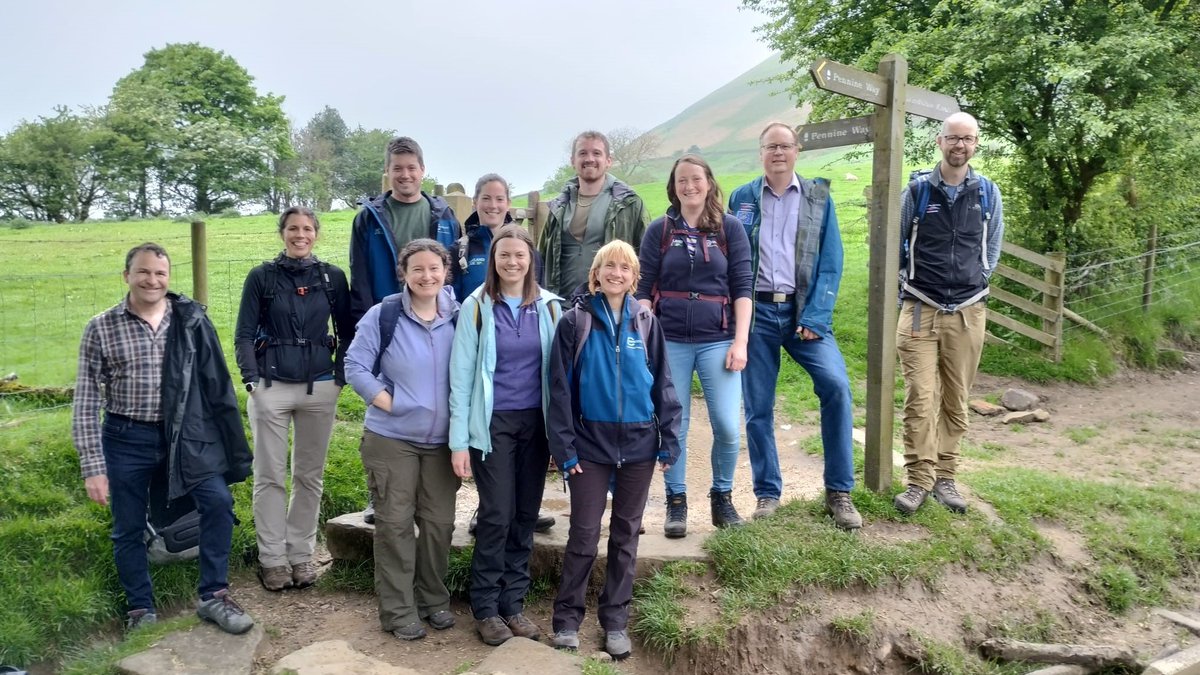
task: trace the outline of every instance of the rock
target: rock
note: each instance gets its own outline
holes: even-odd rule
[[[1030,671],[1027,675],[1087,675],[1090,671],[1081,666],[1075,665],[1060,664],[1040,669],[1034,671]]]
[[[987,401],[980,399],[969,401],[970,408],[978,414],[985,416],[990,416],[999,415],[1007,410],[1002,406],[995,405]]]
[[[1143,675],[1200,675],[1200,644],[1171,655],[1165,658],[1154,661],[1144,670]]]
[[[603,651],[597,651],[590,655],[589,659],[590,658],[595,661],[602,662],[611,662],[614,660],[611,654],[607,652]]]
[[[188,630],[169,633],[147,650],[122,659],[116,666],[118,672],[130,675],[204,675],[215,673],[234,675],[252,673],[256,654],[264,638],[263,628],[258,623],[248,632],[242,635],[233,635],[223,632],[213,624],[203,623]]]
[[[495,649],[482,661],[473,667],[473,671],[482,675],[545,675],[549,673],[564,673],[579,672],[583,661],[582,657],[555,649],[545,644],[520,637],[514,637]]]
[[[1037,395],[1021,389],[1012,388],[1005,391],[1001,398],[1001,404],[1010,411],[1021,411],[1028,410],[1037,405],[1040,399]]]
[[[281,658],[269,671],[270,675],[339,675],[343,673],[354,673],[358,675],[420,675],[417,671],[407,668],[393,665],[366,655],[354,649],[348,642],[341,640],[333,640],[314,643]]]
[[[1050,420],[1050,413],[1043,409],[1039,408],[1032,411],[1034,415],[1034,422],[1046,422]]]
[[[1034,411],[1019,411],[1017,412],[1011,412],[1005,415],[1001,420],[1003,424],[1026,423],[1037,421],[1037,417]]]

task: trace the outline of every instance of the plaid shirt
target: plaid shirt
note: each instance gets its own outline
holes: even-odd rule
[[[163,418],[161,407],[161,388],[164,351],[172,313],[170,302],[156,331],[148,323],[129,310],[127,297],[116,306],[92,318],[85,327],[80,348],[73,414],[73,439],[80,456],[83,478],[107,473],[102,447],[99,411],[102,406],[106,412],[146,422],[161,422]]]

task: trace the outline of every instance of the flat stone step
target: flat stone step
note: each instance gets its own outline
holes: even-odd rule
[[[116,664],[118,672],[129,675],[209,675],[215,673],[234,675],[250,675],[253,671],[255,657],[264,639],[264,631],[260,624],[256,624],[250,631],[241,635],[231,635],[208,623],[202,623],[187,630],[178,631],[168,634],[148,649],[123,659]]]

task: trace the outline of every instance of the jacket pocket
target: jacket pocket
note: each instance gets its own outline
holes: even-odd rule
[[[179,459],[181,472],[185,485],[192,485],[199,481],[214,475],[224,474],[228,466],[227,458],[223,449],[219,432],[214,426],[200,422],[185,423],[181,429],[179,447]]]

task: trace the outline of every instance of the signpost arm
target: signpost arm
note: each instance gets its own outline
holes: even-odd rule
[[[874,117],[873,201],[870,213],[867,375],[865,469],[865,483],[872,491],[883,492],[890,488],[893,474],[892,456],[894,417],[896,302],[899,256],[899,227],[905,121],[905,103],[907,91],[907,63],[903,56],[890,54],[880,62],[878,73],[888,81],[887,103],[876,106]]]

